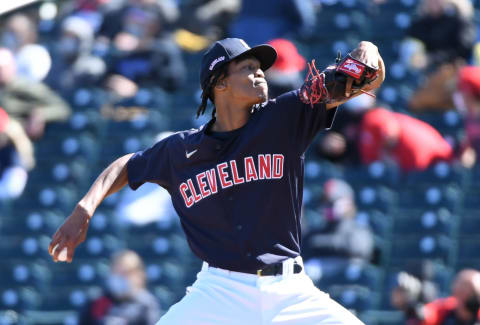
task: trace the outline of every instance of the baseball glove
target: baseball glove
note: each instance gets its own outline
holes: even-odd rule
[[[361,42],[357,48],[342,59],[340,53],[336,60],[336,64],[328,67],[320,73],[315,66],[315,60],[308,64],[309,70],[304,83],[300,90],[300,99],[305,103],[313,105],[319,103],[330,104],[341,103],[351,98],[360,93],[366,93],[371,96],[376,96],[367,92],[379,87],[384,78],[384,74],[382,70],[381,80],[376,81],[383,66],[383,62],[375,45],[369,42]]]

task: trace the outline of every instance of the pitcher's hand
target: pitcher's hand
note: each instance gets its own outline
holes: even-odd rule
[[[67,262],[72,262],[72,261],[76,247],[85,240],[89,223],[91,217],[84,208],[79,205],[77,205],[71,214],[57,230],[53,237],[48,249],[49,253],[55,262],[59,261],[59,253],[65,248],[67,248]]]
[[[366,41],[361,41],[355,49],[351,52],[351,56],[359,61],[364,63],[368,67],[372,67],[377,71],[376,76],[373,81],[369,82],[362,87],[362,90],[368,92],[379,88],[385,79],[385,65],[383,60],[380,54],[377,46],[370,42]]]

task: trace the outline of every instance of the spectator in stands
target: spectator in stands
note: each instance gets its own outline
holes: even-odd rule
[[[423,320],[422,325],[447,325],[451,324],[462,325],[471,325],[476,324],[480,319],[480,272],[473,269],[464,269],[459,272],[453,283],[452,290],[452,294],[450,297],[438,299],[426,305],[423,309]]]
[[[111,260],[111,272],[106,281],[106,287],[104,295],[90,303],[80,316],[79,325],[96,325],[111,324],[152,325],[156,323],[160,317],[160,309],[155,297],[146,289],[146,276],[144,266],[140,257],[133,251],[127,250],[118,252]]]
[[[390,299],[392,306],[404,313],[405,321],[405,325],[420,325],[423,318],[423,309],[425,304],[435,300],[438,296],[438,288],[433,279],[435,271],[434,263],[430,261],[422,261],[407,265],[407,271],[401,271],[396,275],[395,284],[390,294]]]
[[[16,58],[18,74],[22,77],[35,81],[41,81],[46,77],[51,67],[51,58],[47,49],[43,46],[37,43],[37,28],[33,20],[24,14],[15,14],[8,18],[0,36],[0,46],[10,49]]]
[[[338,179],[330,179],[323,185],[322,209],[324,220],[324,226],[317,229],[311,229],[305,236],[303,243],[306,257],[310,264],[313,260],[319,264],[323,275],[331,275],[343,269],[348,263],[353,261],[360,262],[367,262],[371,261],[374,251],[374,244],[373,235],[369,228],[359,223],[355,220],[356,214],[356,207],[353,188],[345,181]]]
[[[430,68],[435,68],[445,63],[455,62],[458,59],[462,59],[465,63],[469,61],[472,55],[472,51],[476,36],[476,29],[474,21],[474,13],[471,1],[465,0],[422,0],[419,5],[418,14],[412,23],[407,33],[408,37],[421,41],[425,48],[427,59],[426,63]]]
[[[378,160],[385,160],[398,166],[402,171],[423,170],[440,160],[449,161],[454,158],[454,150],[446,140],[433,127],[422,121],[402,113],[397,113],[381,107],[375,107],[376,103],[375,99],[366,95],[361,95],[345,105],[345,109],[337,113],[336,123],[329,132],[320,137],[317,147],[317,153],[321,157],[334,162],[351,165],[355,165],[359,163],[368,164]]]
[[[104,15],[111,11],[118,9],[123,4],[124,0],[74,0],[66,2],[59,8],[60,10],[59,17],[63,17],[74,16],[84,19],[96,33],[98,32],[103,21]]]
[[[131,87],[132,82],[137,86],[146,86],[151,85],[160,86],[168,91],[175,91],[182,85],[186,77],[186,71],[181,52],[168,29],[171,17],[161,4],[165,3],[152,0],[128,0],[126,5],[107,14],[104,18],[97,43],[103,43],[111,48],[110,55],[106,57],[109,75],[113,77],[113,81],[107,81],[107,86],[117,93],[122,94],[122,87]]]
[[[179,25],[189,31],[207,38],[208,40],[213,41],[227,37],[228,30],[231,22],[238,13],[241,7],[242,0],[192,0],[183,2],[180,8],[181,15]]]
[[[397,276],[397,282],[391,293],[391,304],[397,309],[404,313],[405,321],[405,325],[421,325],[422,310],[423,306],[421,302],[421,297],[422,285],[421,280],[406,272],[400,272]]]
[[[244,0],[242,3],[242,9],[232,24],[230,33],[233,37],[237,37],[243,39],[249,44],[253,45],[263,43],[276,38],[290,38],[295,39],[302,38],[306,38],[313,33],[316,22],[315,8],[312,0],[304,0],[300,1],[294,0],[285,0],[281,1],[273,0],[265,0],[261,1],[253,0]]]
[[[353,99],[342,105],[342,110],[338,111],[336,117],[335,122],[330,130],[320,135],[316,147],[316,152],[319,157],[335,163],[346,165],[357,165],[361,163],[360,155],[358,145],[358,140],[362,118],[368,110],[374,107],[376,103],[375,98],[367,95],[361,95]]]
[[[80,87],[99,85],[103,78],[106,72],[106,63],[101,59],[91,54],[94,38],[94,31],[90,24],[84,19],[76,16],[70,16],[63,21],[61,27],[61,34],[54,50],[54,57],[55,63],[46,80],[49,86],[64,94],[68,94]]]
[[[117,7],[121,6],[124,1],[125,0],[72,0],[72,4],[77,12],[86,11],[102,11],[102,10],[105,6],[110,7]]]
[[[178,19],[178,13],[175,2],[168,0],[163,1],[149,0],[124,0],[122,5],[115,10],[108,11],[105,16],[99,31],[100,35],[115,43],[119,49],[129,51],[123,47],[128,47],[122,40],[115,39],[120,35],[129,34],[129,36],[135,37],[139,47],[148,46],[148,42],[152,42],[154,38],[167,29]],[[158,24],[152,21],[158,19]]]
[[[28,177],[27,172],[33,168],[35,164],[32,144],[22,127],[19,123],[10,117],[4,110],[0,108],[0,200],[12,199],[20,196],[24,190]]]
[[[286,92],[300,88],[304,81],[304,76],[302,72],[306,66],[306,61],[304,57],[298,53],[296,46],[290,41],[286,39],[275,39],[267,42],[277,50],[277,59],[272,67],[264,73],[269,84],[269,97],[274,98]]]
[[[466,137],[461,149],[461,161],[464,166],[469,168],[474,166],[480,153],[480,67],[472,66],[466,66],[459,71],[457,86],[458,90],[457,96],[455,96],[456,107],[465,117],[465,129]]]
[[[436,162],[441,161],[450,161],[454,154],[453,149],[447,141],[442,137],[440,133],[427,123],[402,113],[398,113],[390,111],[384,108],[375,108],[368,111],[363,117],[361,122],[358,146],[362,162],[368,164],[378,160],[388,160],[392,161],[404,171],[419,170],[424,170]]]
[[[420,42],[425,51],[424,59],[417,60],[417,67],[425,68],[428,75],[427,79],[411,98],[409,105],[412,110],[439,109],[451,109],[453,105],[451,97],[456,85],[449,81],[453,80],[459,68],[471,59],[476,38],[476,27],[474,21],[474,13],[471,1],[465,0],[423,0],[419,5],[419,12],[407,33],[409,40],[413,39]],[[414,58],[421,58],[417,50]],[[411,44],[410,40],[405,44]]]
[[[0,48],[0,104],[11,117],[21,122],[30,139],[37,139],[43,135],[45,124],[51,121],[57,121],[67,119],[71,112],[70,107],[57,95],[43,83],[31,81],[18,76],[16,62],[12,53],[9,49],[4,48]]]

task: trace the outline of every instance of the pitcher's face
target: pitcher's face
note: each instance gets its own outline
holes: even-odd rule
[[[234,61],[230,63],[229,68],[228,75],[225,79],[227,90],[232,99],[240,100],[252,105],[264,102],[268,99],[268,87],[264,73],[261,69],[259,60],[253,57],[249,57],[239,61]]]

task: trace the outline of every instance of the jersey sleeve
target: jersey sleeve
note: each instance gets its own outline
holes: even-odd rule
[[[128,178],[128,184],[134,191],[143,184],[149,182],[158,184],[168,190],[170,182],[170,172],[169,145],[171,142],[169,137],[158,142],[151,147],[143,151],[136,152],[129,160],[127,164]]]
[[[299,98],[299,90],[288,92],[276,98],[275,101],[277,106],[275,109],[283,123],[289,123],[281,127],[291,131],[288,133],[294,137],[294,142],[302,154],[304,153],[318,132],[326,129],[327,130],[331,128],[336,114],[337,108],[327,109],[325,104],[317,104],[312,106],[309,104],[304,104]]]

